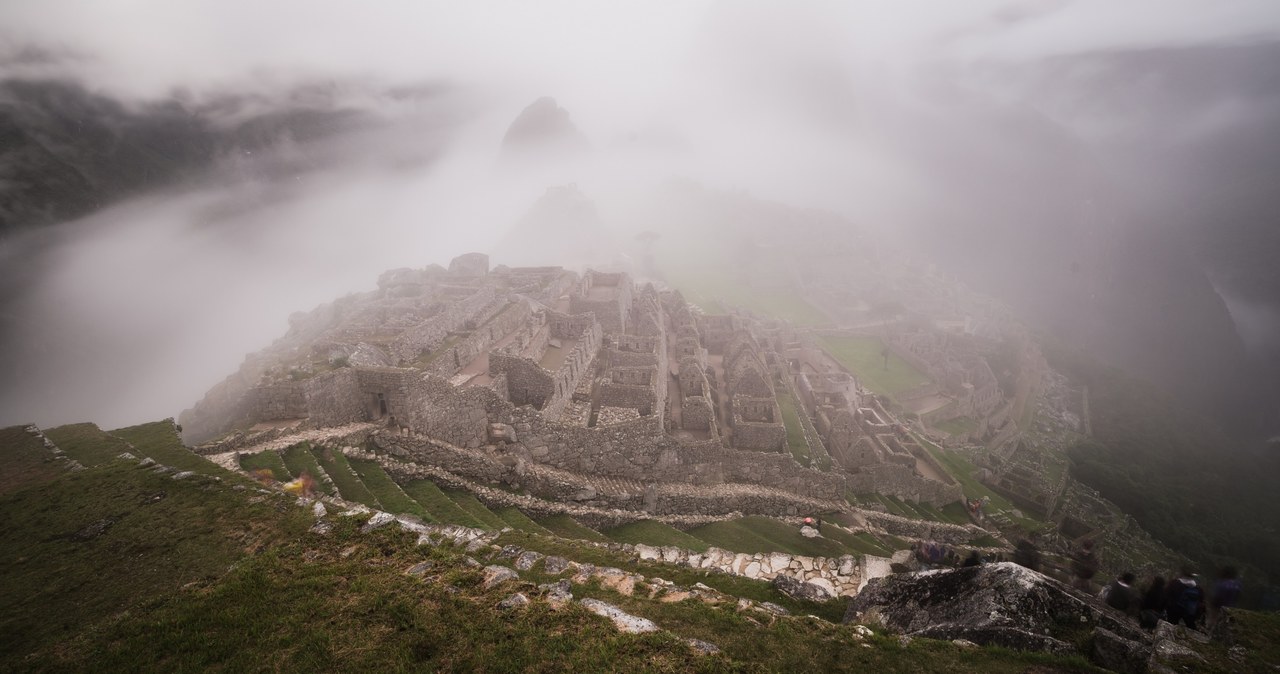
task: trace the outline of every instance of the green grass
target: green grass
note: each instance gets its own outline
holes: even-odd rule
[[[159,463],[177,468],[206,474],[239,483],[247,482],[242,476],[227,470],[192,452],[183,444],[175,426],[170,419],[113,430],[109,433],[127,441],[136,448],[133,454],[152,458]]]
[[[311,475],[315,481],[316,488],[326,494],[333,495],[334,489],[330,484],[319,478],[323,471],[310,449],[310,444],[305,442],[287,448],[282,454],[282,459],[286,467],[292,475],[300,476],[305,473]]]
[[[695,569],[640,562],[619,553],[560,538],[509,530],[497,542],[662,577],[687,587],[699,581],[735,596],[781,604],[798,617],[776,620],[738,611],[733,599],[716,606],[697,601],[666,603],[619,595],[592,582],[572,587],[576,597],[598,597],[659,623],[661,633],[627,635],[575,604],[556,611],[537,599],[536,583],[549,580],[537,572],[523,572],[521,580],[484,590],[481,571],[467,566],[459,548],[415,546],[415,535],[392,526],[359,534],[360,518],[335,518],[329,535],[307,533],[313,518],[289,496],[243,491],[201,475],[178,481],[127,462],[114,462],[23,486],[0,499],[0,632],[5,635],[0,671],[154,672],[195,671],[363,672],[368,671],[828,671],[959,672],[1092,671],[1083,661],[986,648],[964,649],[945,642],[917,638],[905,646],[889,634],[857,641],[840,621],[845,602],[805,603],[782,596],[766,582]],[[1254,640],[1275,633],[1273,624],[1257,632],[1251,620],[1240,634],[1253,659],[1269,657],[1275,646]],[[723,650],[718,656],[695,656],[682,641],[690,636],[713,642]],[[535,599],[527,608],[498,611],[497,602],[517,590]],[[425,577],[407,576],[404,569],[426,560],[434,565]],[[110,526],[86,528],[107,518]]]
[[[716,522],[691,529],[688,533],[713,545],[730,551],[747,553],[768,552],[786,552],[799,555],[835,557],[856,552],[829,538],[804,538],[799,531],[799,527],[766,517],[751,516],[735,520]]]
[[[453,524],[475,528],[488,528],[484,523],[478,520],[456,503],[435,484],[429,480],[422,479],[405,483],[401,486],[404,491],[427,510],[434,520],[444,523]]]
[[[562,514],[542,518],[537,520],[537,524],[554,534],[561,537],[599,542],[609,542],[607,538],[600,533],[579,523],[570,516]]]
[[[434,520],[425,508],[403,492],[376,461],[356,458],[348,458],[349,463],[356,474],[387,512],[414,515],[429,522]]]
[[[664,269],[664,275],[671,286],[679,290],[689,302],[700,306],[709,313],[723,312],[729,306],[743,307],[765,316],[789,320],[798,325],[827,325],[832,322],[823,312],[805,300],[801,294],[792,288],[775,288],[763,289],[753,288],[744,283],[734,281],[728,273],[719,274],[700,263],[697,267],[674,266]]]
[[[888,557],[892,551],[890,547],[868,532],[853,532],[831,525],[823,524],[821,532],[823,536],[839,543],[850,552],[845,554],[862,553]]]
[[[601,533],[617,542],[649,545],[654,546],[673,546],[704,553],[710,546],[706,541],[694,537],[667,524],[652,520],[641,520],[605,530]]]
[[[551,532],[537,523],[515,507],[508,507],[493,511],[506,525],[518,530],[538,534],[551,535]]]
[[[946,421],[937,423],[932,425],[935,429],[943,431],[954,436],[967,436],[977,428],[977,422],[972,419],[965,417],[957,417]]]
[[[5,648],[0,649],[0,671],[31,671],[33,663],[19,665],[18,655],[65,643],[83,633],[146,613],[153,602],[193,597],[186,584],[215,582],[244,553],[303,534],[310,523],[309,514],[292,507],[276,513],[273,502],[249,505],[242,494],[202,477],[178,481],[128,462],[118,461],[88,470],[65,474],[54,482],[36,485],[0,499],[0,568],[0,632],[5,635]],[[96,537],[75,536],[89,525],[107,519],[114,522]],[[87,654],[84,663],[105,671],[110,670]],[[62,650],[45,651],[48,659]]]
[[[372,508],[381,509],[381,505],[373,494],[359,478],[349,464],[346,457],[340,452],[327,448],[320,448],[316,447],[311,450],[320,465],[331,478],[340,496],[349,501],[360,503]]]
[[[887,370],[882,352],[886,348],[880,339],[872,337],[840,336],[821,337],[821,343],[830,355],[846,368],[858,376],[864,386],[874,392],[891,397],[930,382],[925,375],[895,354],[889,354]]]
[[[481,528],[494,529],[501,529],[510,525],[481,502],[473,494],[460,490],[448,489],[443,491],[458,507],[467,513],[480,524]]]
[[[51,450],[44,447],[43,442],[25,431],[23,425],[0,429],[0,459],[5,467],[0,472],[0,495],[8,494],[30,485],[39,484],[54,480],[65,472],[65,462],[52,460]]]
[[[270,471],[273,479],[282,482],[286,482],[292,479],[291,473],[287,470],[279,453],[271,450],[240,456],[240,465],[245,471],[252,472],[265,469]]]
[[[790,394],[784,391],[778,393],[777,398],[786,430],[786,440],[788,448],[797,462],[804,466],[810,466],[813,462],[808,444],[799,415],[796,402]]]
[[[108,463],[116,458],[121,453],[131,451],[126,441],[108,434],[93,423],[78,423],[44,430],[45,435],[67,454],[71,458],[86,466],[91,466]]]

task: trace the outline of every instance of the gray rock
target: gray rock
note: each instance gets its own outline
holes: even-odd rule
[[[322,520],[317,520],[313,526],[308,530],[312,533],[319,535],[327,535],[333,532],[333,526],[330,522]]]
[[[796,599],[821,602],[831,599],[834,595],[825,588],[810,582],[801,581],[791,576],[780,574],[773,579],[772,584],[779,591],[788,596]]]
[[[312,506],[312,512],[314,517],[319,518],[323,517],[327,514],[327,510],[323,503],[317,500]]]
[[[849,602],[844,621],[878,623],[887,628],[910,635],[949,640],[964,639],[983,645],[997,645],[1015,649],[1067,653],[1075,652],[1075,648],[1057,635],[1067,638],[1080,628],[1103,627],[1122,637],[1139,641],[1143,638],[1136,626],[1113,617],[1093,605],[1090,600],[1051,578],[1012,563],[995,563],[975,567],[892,575],[871,580],[863,590]]]
[[[549,556],[545,558],[544,567],[544,572],[550,575],[557,575],[563,572],[569,568],[570,562],[566,558],[558,556]]]
[[[507,558],[516,559],[523,551],[523,549],[515,545],[506,545],[499,550],[496,556],[499,558]]]
[[[528,571],[540,560],[545,556],[540,553],[532,551],[524,551],[517,557],[514,565],[517,570],[522,571]]]
[[[819,532],[812,527],[807,526],[803,526],[800,530],[800,534],[804,537],[809,538],[815,538],[820,536]]]
[[[395,521],[395,516],[389,513],[381,512],[376,512],[360,529],[360,533],[366,533],[383,527]]]
[[[492,565],[484,568],[484,581],[482,587],[487,590],[503,582],[510,580],[518,580],[519,576],[515,571],[507,567]]]
[[[116,457],[120,459],[133,461],[138,459],[134,455],[128,452],[123,452]]]
[[[150,457],[146,457],[139,462],[139,467],[150,467],[156,465],[156,461]]]
[[[424,574],[434,566],[434,562],[428,560],[417,563],[405,570],[405,574],[413,576],[420,576]]]
[[[781,616],[787,616],[791,613],[785,608],[772,602],[765,601],[759,604],[758,608],[770,613]]]
[[[660,628],[650,620],[628,614],[617,607],[595,599],[580,599],[580,604],[592,612],[610,619],[619,630],[626,633],[643,633],[656,631]]]
[[[711,643],[697,639],[691,638],[685,640],[686,642],[695,653],[702,655],[712,655],[720,653],[719,647]]]
[[[522,593],[515,593],[500,601],[497,605],[498,609],[507,610],[523,607],[528,605],[531,601]]]
[[[563,579],[555,583],[539,585],[539,589],[545,592],[546,600],[554,607],[560,607],[566,604],[573,599],[570,580]]]
[[[1152,655],[1152,649],[1143,643],[1122,637],[1104,628],[1098,627],[1093,632],[1091,659],[1096,663],[1110,670],[1124,674],[1144,674],[1148,668],[1148,663]]]
[[[474,554],[482,549],[489,544],[485,539],[477,538],[470,541],[465,548],[465,551],[469,554]]]
[[[171,476],[172,479],[177,480],[182,480],[190,477],[195,475],[194,471],[180,471]]]

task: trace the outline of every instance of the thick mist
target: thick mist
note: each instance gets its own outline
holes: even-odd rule
[[[1039,325],[1135,368],[1171,389],[1205,376],[1235,377],[1254,358],[1276,352],[1279,294],[1262,271],[1243,281],[1225,274],[1240,259],[1206,242],[1217,213],[1170,218],[1224,189],[1213,177],[1249,174],[1230,147],[1279,136],[1271,43],[1280,38],[1280,14],[1267,2],[1196,3],[1000,2],[945,4],[808,3],[792,8],[760,3],[513,3],[351,8],[311,3],[138,3],[130,9],[54,2],[5,7],[5,78],[73,80],[132,109],[154,101],[175,101],[222,127],[287,109],[357,111],[364,122],[315,139],[271,127],[255,151],[220,155],[189,178],[122,197],[75,221],[9,232],[1,242],[0,423],[93,421],[110,428],[176,414],[286,329],[289,314],[372,286],[384,269],[442,263],[467,250],[491,251],[496,263],[586,264],[570,244],[554,235],[511,238],[532,221],[547,189],[571,184],[590,205],[589,219],[620,244],[598,264],[632,264],[627,242],[646,229],[705,243],[721,236],[694,232],[698,219],[662,203],[663,186],[680,180],[721,193],[829,212],[840,221],[938,263],[978,289],[1008,301]],[[574,150],[504,148],[503,137],[520,112],[541,96],[553,96],[585,143]],[[1191,99],[1174,94],[1219,72],[1199,67],[1226,48],[1236,55],[1221,68],[1252,73]],[[1259,198],[1245,222],[1274,221],[1276,205]],[[1206,172],[1195,162],[1207,147],[1233,172]],[[1149,344],[1172,331],[1185,339],[1156,354]],[[432,94],[407,98],[397,93],[422,88]],[[1125,59],[1143,53],[1160,67]],[[241,101],[229,116],[221,100]]]

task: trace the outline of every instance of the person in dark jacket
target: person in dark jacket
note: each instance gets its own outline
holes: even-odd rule
[[[1152,581],[1141,601],[1139,616],[1140,625],[1145,629],[1152,630],[1157,626],[1158,622],[1166,617],[1166,609],[1167,603],[1165,578],[1157,575]]]
[[[1235,567],[1228,566],[1222,568],[1219,573],[1219,577],[1214,586],[1209,603],[1209,610],[1206,624],[1211,633],[1222,618],[1224,609],[1234,607],[1238,601],[1242,590],[1242,585],[1238,578],[1238,573]]]
[[[1133,573],[1127,571],[1111,582],[1106,591],[1105,603],[1111,607],[1130,615],[1137,615],[1140,604],[1133,586],[1136,579]]]
[[[1184,623],[1187,627],[1194,629],[1202,614],[1204,593],[1193,572],[1190,568],[1184,568],[1180,576],[1168,584],[1166,592],[1167,604],[1166,608],[1168,621],[1176,625],[1180,622]]]
[[[1041,559],[1040,553],[1033,542],[1025,538],[1019,540],[1013,555],[1013,561],[1018,564],[1026,568],[1036,571],[1040,571]]]

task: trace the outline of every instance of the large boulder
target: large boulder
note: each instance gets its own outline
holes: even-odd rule
[[[790,576],[779,574],[772,581],[773,586],[779,591],[786,595],[795,599],[823,602],[835,597],[834,588],[830,588],[830,583],[825,581],[826,586],[819,585],[813,582],[806,582]]]
[[[1099,626],[1121,638],[1140,642],[1144,640],[1136,626],[1089,601],[1089,599],[1051,578],[1012,563],[998,563],[973,567],[892,575],[872,580],[849,604],[844,622],[874,623],[905,634],[946,640],[963,639],[986,645],[997,645],[1015,649],[1064,653],[1075,653],[1074,641]]]

